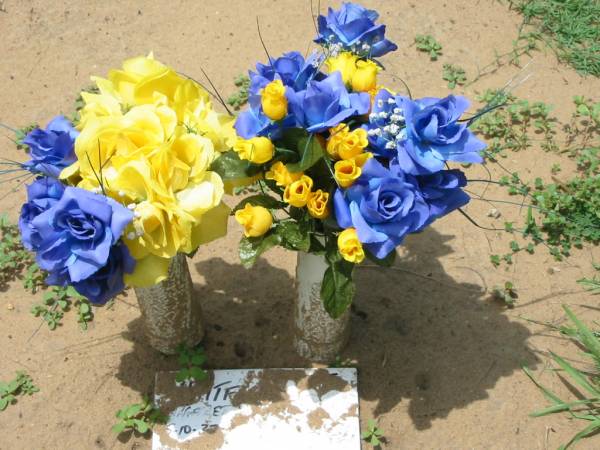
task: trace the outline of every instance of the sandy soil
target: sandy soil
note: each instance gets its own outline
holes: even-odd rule
[[[492,268],[488,254],[505,252],[511,236],[477,229],[458,214],[443,219],[422,234],[408,239],[396,266],[388,271],[364,266],[357,270],[358,289],[351,341],[343,356],[358,361],[362,424],[377,416],[391,449],[536,449],[555,448],[583,426],[560,415],[533,419],[527,413],[546,404],[544,397],[525,376],[520,365],[527,364],[548,385],[564,393],[564,385],[549,371],[547,349],[579,360],[576,348],[523,318],[554,322],[562,317],[561,304],[567,304],[590,320],[598,319],[597,299],[583,292],[574,280],[590,273],[594,250],[582,250],[561,264],[541,250],[534,255],[518,254],[509,270]],[[35,121],[44,123],[58,112],[70,112],[79,88],[89,85],[89,75],[102,75],[126,58],[153,50],[157,58],[197,77],[203,67],[223,93],[233,92],[232,78],[265,57],[256,34],[256,15],[261,20],[263,35],[271,54],[307,47],[314,32],[308,1],[231,0],[227,2],[159,1],[4,1],[0,18],[0,121],[17,127]],[[0,380],[8,379],[19,369],[27,369],[42,390],[0,413],[0,449],[150,449],[148,438],[128,436],[119,440],[110,432],[116,410],[152,391],[155,370],[176,369],[176,360],[162,356],[145,345],[134,293],[117,301],[112,309],[97,309],[89,331],[81,332],[72,314],[65,317],[63,326],[52,332],[28,311],[39,298],[26,293],[18,282],[0,294]],[[293,354],[290,332],[295,254],[273,249],[253,270],[244,270],[237,260],[238,225],[231,223],[231,235],[200,250],[190,266],[197,289],[202,294],[208,332],[205,341],[211,368],[300,367],[307,364]],[[471,75],[493,59],[494,50],[509,51],[520,19],[499,2],[483,0],[363,1],[379,11],[400,51],[384,59],[389,71],[406,79],[415,96],[448,94],[440,73],[443,62],[457,62]],[[598,96],[598,79],[583,79],[568,67],[558,64],[552,54],[537,53],[529,70],[534,76],[514,91],[520,97],[552,103],[558,116],[566,121],[571,111],[572,95]],[[527,177],[549,177],[551,164],[559,161],[564,168],[573,167],[566,159],[534,149],[512,154],[504,163]],[[511,279],[519,289],[518,305],[510,311],[489,300],[491,287]],[[444,45],[444,56],[433,64],[411,44],[416,33],[431,33]],[[487,87],[501,87],[519,71],[508,66],[466,90],[470,97]],[[1,206],[14,220],[24,197],[24,189],[3,198]],[[494,222],[485,216],[490,205],[474,201],[467,210],[483,224]],[[1,156],[24,159],[7,139],[1,138]],[[518,208],[507,206],[496,225],[519,215]],[[580,449],[600,448],[600,436],[582,442]],[[481,177],[482,169],[473,168],[469,176]]]

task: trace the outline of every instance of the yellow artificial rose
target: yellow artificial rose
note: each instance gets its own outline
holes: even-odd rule
[[[244,227],[244,235],[247,237],[258,237],[264,235],[271,228],[273,221],[272,216],[268,209],[261,206],[254,206],[248,203],[247,203],[243,209],[236,211],[235,216],[236,220]]]
[[[261,104],[265,115],[269,118],[276,121],[283,119],[287,115],[288,105],[287,99],[285,96],[285,87],[281,80],[277,79],[266,85],[262,91],[261,96]]]
[[[103,193],[133,210],[134,218],[123,233],[123,240],[136,261],[135,273],[125,275],[126,282],[136,286],[151,286],[166,278],[170,259],[179,252],[190,253],[200,245],[225,235],[230,209],[222,202],[224,184],[219,175],[208,170],[213,161],[235,143],[235,132],[232,117],[214,111],[207,92],[195,82],[179,75],[172,69],[157,61],[151,56],[125,60],[122,70],[111,70],[107,79],[93,78],[99,90],[99,94],[81,93],[84,104],[78,127],[81,131],[75,145],[76,162],[62,171],[61,179],[85,189]]]
[[[349,85],[356,70],[356,65],[358,58],[357,56],[350,52],[343,52],[336,56],[328,58],[325,62],[328,68],[329,73],[332,73],[336,71],[340,71],[344,83]]]
[[[303,174],[300,179],[289,184],[284,191],[284,201],[292,206],[300,208],[306,206],[310,196],[313,184],[313,180],[309,177]]]
[[[342,123],[329,130],[330,134],[326,148],[330,156],[335,159],[349,159],[361,154],[368,145],[367,132],[363,128],[358,128],[352,131],[349,131],[349,127],[345,124]]]
[[[357,233],[355,228],[347,228],[338,235],[337,245],[338,243],[338,249],[343,258],[347,261],[357,264],[362,262],[365,258],[365,254],[361,243],[358,238]]]
[[[320,189],[316,191],[311,193],[308,200],[307,204],[307,208],[310,215],[315,218],[319,219],[323,219],[329,216],[330,211],[328,205],[329,193],[325,192]]]
[[[356,64],[356,70],[353,74],[351,83],[353,91],[368,92],[376,88],[377,75],[379,68],[376,63],[370,60],[359,60]]]
[[[355,159],[349,159],[347,160],[341,160],[335,163],[334,168],[335,178],[339,186],[343,188],[346,188],[350,186],[359,178],[362,173],[362,170]]]
[[[265,173],[265,178],[269,180],[274,180],[278,186],[284,187],[301,178],[304,172],[290,172],[284,164],[280,161],[279,161],[270,166],[270,170]]]
[[[233,148],[238,154],[241,159],[249,161],[256,164],[262,164],[272,160],[274,153],[274,145],[267,137],[255,137],[254,138],[248,139],[238,138],[235,143]]]

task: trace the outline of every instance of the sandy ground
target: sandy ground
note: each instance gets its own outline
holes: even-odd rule
[[[597,299],[583,292],[574,280],[590,274],[594,250],[587,249],[558,264],[542,249],[532,256],[520,253],[508,270],[490,265],[489,253],[505,253],[511,236],[477,229],[458,214],[442,219],[424,233],[409,238],[395,267],[388,271],[364,266],[357,270],[358,291],[350,345],[342,356],[358,361],[361,422],[377,416],[388,440],[387,449],[555,449],[583,426],[560,415],[534,419],[527,413],[547,403],[520,368],[526,363],[546,384],[564,393],[563,384],[549,371],[547,349],[580,360],[576,347],[522,318],[544,321],[561,320],[561,304],[567,304],[590,321],[598,318]],[[231,93],[233,77],[265,57],[256,34],[256,15],[260,18],[264,38],[271,55],[294,49],[305,51],[314,32],[308,1],[289,0],[172,1],[5,1],[0,16],[0,121],[17,127],[35,121],[44,123],[60,111],[70,113],[77,90],[89,84],[89,75],[102,75],[128,57],[154,51],[157,58],[188,74],[199,76],[201,67],[211,75],[220,92]],[[116,410],[152,391],[155,371],[177,368],[175,359],[163,357],[145,345],[134,293],[117,301],[112,309],[97,309],[89,331],[81,332],[72,314],[66,316],[62,327],[52,332],[28,311],[40,297],[27,294],[18,282],[0,294],[0,380],[10,379],[16,370],[26,368],[42,391],[0,412],[0,449],[150,449],[148,438],[130,436],[119,440],[110,432]],[[211,368],[296,367],[307,365],[293,354],[290,332],[295,254],[278,249],[269,252],[253,270],[244,270],[237,259],[238,226],[232,222],[230,236],[201,249],[189,266],[202,298],[208,332],[205,341]],[[383,59],[389,71],[406,79],[415,96],[448,94],[440,75],[443,62],[454,62],[466,68],[468,76],[493,59],[494,50],[509,51],[520,19],[498,2],[482,0],[363,1],[380,11],[391,39],[399,44],[400,51]],[[598,96],[598,79],[583,79],[572,70],[557,63],[552,54],[537,53],[529,70],[534,76],[514,91],[520,97],[552,103],[561,120],[570,117],[572,95]],[[551,164],[559,161],[564,168],[573,167],[566,159],[534,149],[512,154],[504,163],[527,177],[549,177]],[[518,305],[510,311],[489,300],[491,287],[511,279],[519,289]],[[444,56],[433,64],[411,44],[416,33],[431,33],[444,45]],[[487,87],[501,87],[519,71],[508,66],[466,90],[471,97]],[[24,189],[3,198],[1,208],[14,219],[23,200]],[[490,205],[474,201],[467,210],[485,225],[494,222],[485,216]],[[1,156],[25,159],[4,137],[0,147]],[[518,208],[507,206],[496,225],[518,216]],[[600,448],[600,436],[584,441],[578,449]],[[474,167],[468,175],[479,178],[483,171]]]

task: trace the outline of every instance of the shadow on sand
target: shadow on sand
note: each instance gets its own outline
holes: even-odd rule
[[[428,429],[434,419],[447,416],[453,409],[462,408],[475,401],[487,398],[487,392],[501,378],[509,375],[524,364],[535,367],[536,357],[526,349],[529,332],[525,326],[508,320],[501,307],[490,301],[476,270],[458,266],[454,268],[473,282],[457,282],[443,270],[439,258],[453,251],[447,243],[452,238],[429,228],[420,235],[408,237],[396,266],[390,269],[362,266],[356,270],[357,294],[353,308],[351,341],[340,358],[353,360],[359,369],[359,392],[362,400],[377,401],[376,416],[398,407],[406,408],[418,429]],[[210,368],[306,367],[308,363],[295,355],[292,345],[292,325],[294,282],[287,271],[271,266],[266,259],[260,259],[254,268],[246,270],[239,264],[230,264],[218,257],[189,266],[204,276],[207,284],[197,284],[195,288],[202,301],[206,327],[205,345]],[[155,371],[177,369],[177,358],[165,358],[144,344],[141,319],[130,322],[124,337],[136,343],[133,351],[123,356],[117,377],[125,384],[145,394],[152,391]]]

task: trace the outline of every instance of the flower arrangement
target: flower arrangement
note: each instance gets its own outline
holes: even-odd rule
[[[98,93],[82,92],[83,106],[73,123],[59,115],[44,129],[35,128],[23,139],[31,159],[19,166],[35,175],[35,179],[27,188],[27,201],[22,207],[19,224],[24,245],[35,253],[39,267],[48,272],[47,283],[51,285],[72,286],[94,304],[102,304],[123,290],[125,286],[148,287],[166,279],[170,260],[178,253],[191,254],[202,244],[225,234],[229,209],[223,202],[224,182],[210,167],[234,142],[233,118],[214,110],[207,92],[198,84],[159,62],[151,55],[125,60],[122,69],[110,71],[107,78],[92,77]]]
[[[448,162],[481,163],[479,152],[486,146],[468,129],[469,121],[463,117],[469,106],[468,100],[460,96],[415,99],[395,93],[392,89],[379,85],[378,74],[384,69],[377,59],[398,48],[385,37],[385,25],[377,24],[378,13],[356,4],[344,3],[339,10],[329,10],[327,15],[318,17],[318,35],[314,41],[322,48],[305,59],[299,52],[293,51],[256,65],[256,71],[250,71],[249,106],[235,120],[237,137],[232,150],[224,153],[214,166],[224,179],[235,179],[258,184],[261,192],[243,199],[234,210],[236,219],[245,228],[239,251],[242,262],[250,266],[260,254],[277,244],[291,250],[324,255],[328,265],[321,287],[321,298],[328,313],[335,319],[346,310],[354,297],[353,268],[367,257],[380,265],[388,265],[407,234],[420,232],[437,219],[466,204],[470,199],[463,189],[468,181],[461,170],[448,168]]]

